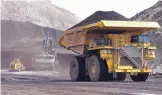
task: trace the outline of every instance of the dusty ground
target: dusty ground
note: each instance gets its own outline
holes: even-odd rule
[[[55,72],[52,75],[52,72],[46,73],[48,72],[36,72],[36,73],[32,75],[31,72],[11,73],[7,71],[1,71],[2,75],[2,79],[1,77],[2,83],[1,85],[2,89],[2,94],[0,95],[93,95],[134,95],[132,94],[139,95],[162,95],[162,78],[155,78],[151,77],[145,82],[133,82],[128,78],[123,82],[71,82],[69,77],[67,76],[59,76],[59,74]]]

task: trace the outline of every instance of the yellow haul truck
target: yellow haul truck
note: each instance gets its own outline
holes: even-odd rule
[[[150,72],[152,72],[151,67],[150,69],[147,63],[149,59],[150,60],[151,60],[155,58],[155,53],[156,47],[151,45],[148,35],[144,35],[145,32],[148,32],[157,30],[157,32],[160,28],[159,24],[157,22],[153,22],[131,21],[119,21],[101,20],[99,22],[71,29],[64,31],[64,33],[59,39],[59,43],[60,45],[77,53],[78,55],[73,58],[70,63],[70,75],[72,80],[75,81],[84,81],[88,80],[93,81],[112,81],[110,80],[124,81],[127,73],[130,74],[131,79],[134,81],[146,81],[148,77]]]

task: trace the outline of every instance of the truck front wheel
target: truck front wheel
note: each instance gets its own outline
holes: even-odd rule
[[[85,63],[83,58],[79,57],[75,57],[71,60],[70,65],[70,76],[72,81],[84,81],[85,79]]]
[[[107,74],[108,70],[107,71],[107,66],[105,66],[105,64],[104,60],[100,59],[100,57],[96,55],[92,55],[89,59],[88,57],[88,60],[86,64],[88,65],[88,73],[91,81],[106,81]]]
[[[130,75],[130,76],[133,81],[138,81],[136,82],[141,81],[146,81],[149,75],[149,73],[139,73],[136,75]]]

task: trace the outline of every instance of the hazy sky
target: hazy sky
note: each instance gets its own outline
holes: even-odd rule
[[[157,2],[159,0],[51,0],[53,4],[54,4],[58,6],[66,9],[72,12],[77,15],[80,19],[84,19],[85,18],[93,13],[98,10],[108,11],[112,11],[113,10],[129,18],[135,15],[136,13],[148,8]]]

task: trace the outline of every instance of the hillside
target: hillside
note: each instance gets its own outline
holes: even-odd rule
[[[79,20],[79,18],[74,14],[70,12],[69,11],[62,8],[60,8],[54,5],[49,1],[42,1],[38,0],[40,1],[2,1],[1,6],[1,13],[2,11],[1,18],[3,20],[13,20],[23,22],[28,21],[33,23],[34,24],[46,27],[55,28],[55,29],[64,30],[76,24]]]
[[[131,18],[129,19],[133,20],[137,20],[150,21],[155,21],[159,22],[159,23],[162,27],[162,1],[159,1],[151,7],[147,9],[144,9],[146,10],[139,12],[141,13],[138,13],[134,16]]]
[[[40,47],[42,38],[44,37],[44,32],[50,31],[52,33],[54,42],[54,46],[57,47],[56,38],[62,33],[61,30],[64,30],[72,26],[77,23],[78,23],[79,19],[76,15],[62,8],[60,8],[54,5],[49,1],[2,1],[1,6],[2,12],[1,16],[2,32],[2,49],[11,48],[23,48],[36,47]]]
[[[45,36],[45,32],[50,32],[51,35],[50,35],[53,39],[53,46],[60,49],[60,47],[57,42],[58,37],[62,34],[62,31],[69,28],[79,22],[79,18],[74,14],[65,9],[61,8],[58,7],[54,5],[49,1],[2,1],[1,4],[1,52],[2,64],[2,68],[8,68],[10,62],[15,58],[20,58],[27,67],[27,70],[31,68],[32,61],[32,57],[37,54],[42,53],[41,49],[42,45],[42,40]],[[62,59],[59,61],[64,61],[65,58],[61,56],[57,59]]]
[[[39,47],[40,50],[42,43],[42,38],[44,38],[45,32],[48,31],[52,34],[51,36],[53,39],[54,44],[53,42],[54,47],[59,47],[59,45],[57,43],[57,39],[62,32],[61,30],[53,29],[55,28],[42,27],[38,25],[36,25],[30,22],[22,22],[11,20],[1,20],[1,22],[2,40],[1,45],[2,43],[2,50],[10,49],[13,50],[15,48],[19,49],[23,48],[24,49],[28,49],[32,47]]]

